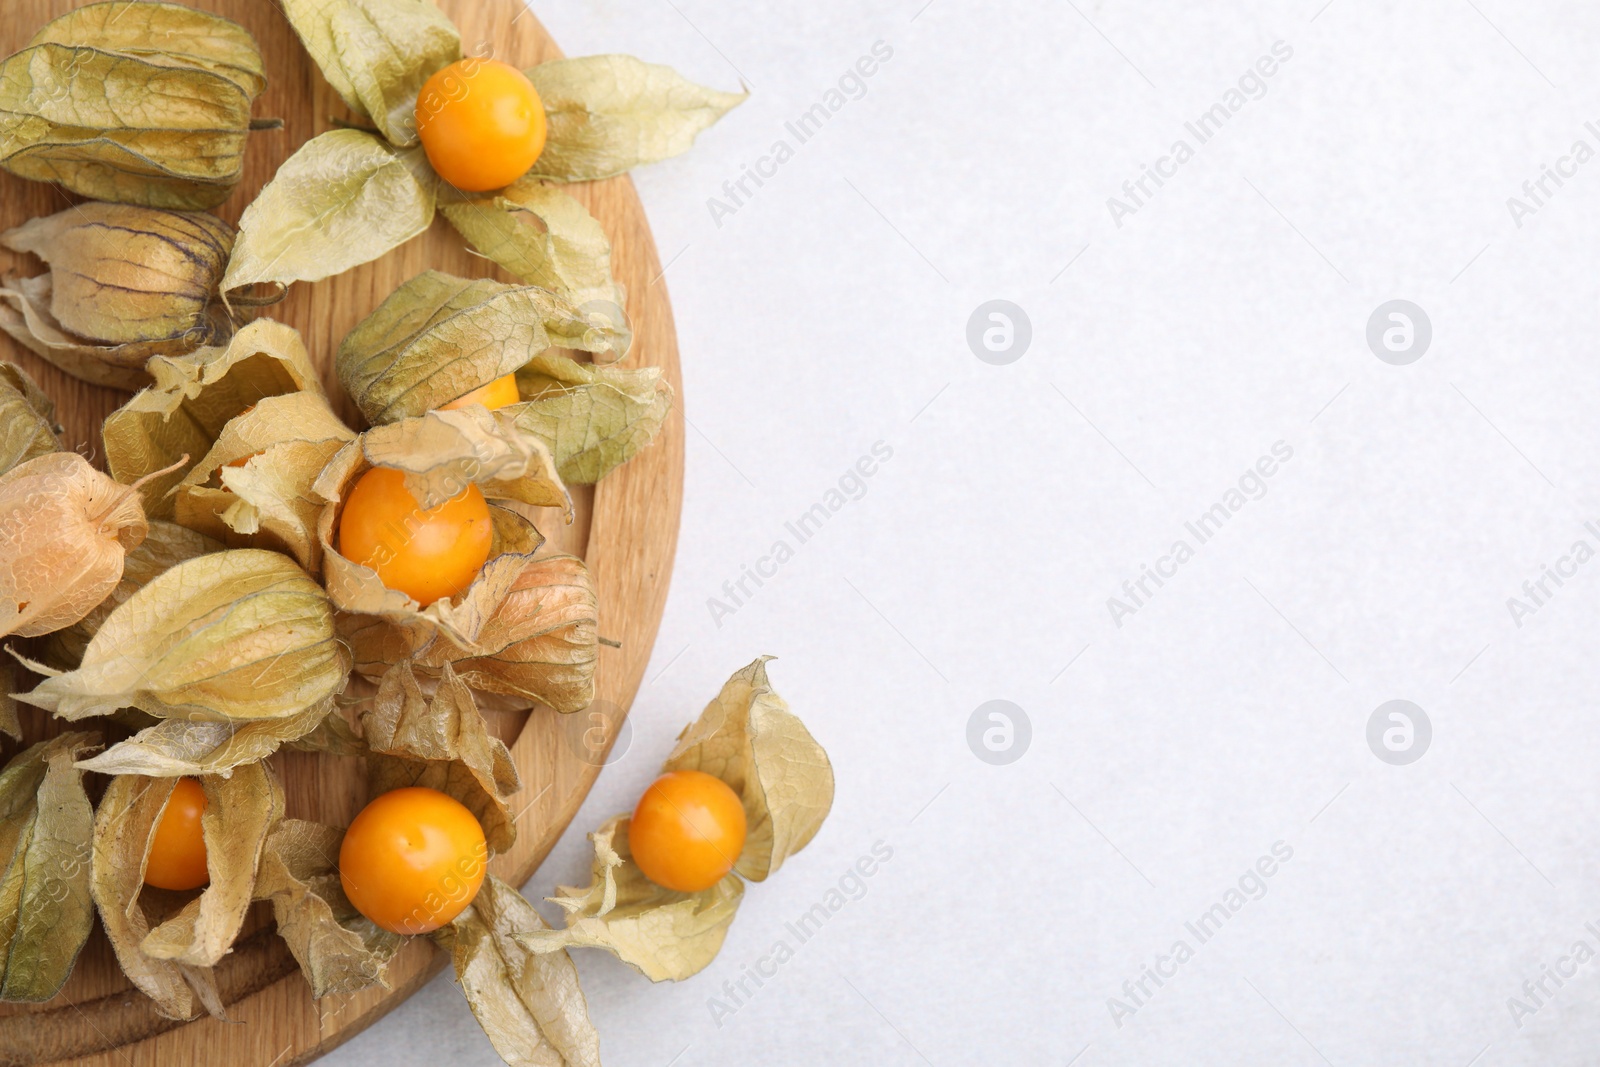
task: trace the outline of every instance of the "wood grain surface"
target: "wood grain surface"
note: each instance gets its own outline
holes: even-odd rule
[[[530,877],[569,822],[590,787],[641,681],[663,612],[681,511],[684,452],[681,385],[673,321],[653,240],[631,181],[623,178],[569,188],[601,222],[613,241],[616,277],[625,286],[636,337],[630,363],[661,366],[680,398],[656,442],[594,489],[574,487],[577,520],[564,528],[554,514],[539,524],[554,548],[585,557],[599,589],[601,635],[621,646],[600,648],[597,701],[590,711],[562,717],[547,710],[489,713],[492,727],[508,742],[522,778],[516,846],[490,863],[490,871],[518,886]],[[388,968],[389,989],[315,1000],[271,924],[270,908],[257,904],[236,947],[217,969],[230,1020],[177,1023],[161,1019],[123,977],[98,926],[63,993],[41,1005],[0,1005],[0,1065],[67,1063],[105,1067],[205,1064],[281,1067],[308,1062],[372,1023],[429,979],[447,960],[427,939],[413,939]],[[282,161],[304,142],[350,114],[313,66],[274,0],[185,0],[196,7],[229,16],[250,29],[261,47],[271,81],[254,114],[283,119],[283,129],[252,134],[243,182],[219,213],[234,222]],[[354,426],[362,423],[333,374],[332,358],[341,337],[404,281],[430,267],[462,276],[513,279],[469,251],[442,219],[426,234],[377,262],[321,283],[299,285],[269,314],[300,329],[337,407]],[[561,54],[532,13],[517,0],[436,0],[461,30],[465,51],[526,67]],[[289,815],[344,825],[366,800],[361,761],[281,752],[272,759],[286,782]],[[23,365],[56,401],[67,444],[98,460],[100,423],[128,395],[71,379],[2,336],[0,354]],[[0,174],[0,227],[62,210],[70,201],[61,190]],[[48,19],[82,5],[74,0],[4,0],[0,55],[17,51]],[[30,275],[44,270],[38,261],[0,251],[0,271]],[[58,731],[60,726],[30,709],[23,714],[30,741]]]

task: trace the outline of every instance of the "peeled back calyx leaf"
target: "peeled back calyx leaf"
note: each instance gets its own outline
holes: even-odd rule
[[[55,408],[53,403],[32,378],[16,364],[0,361],[0,475],[25,461],[60,450],[62,445],[55,431]]]
[[[0,1000],[39,1002],[54,996],[66,982],[93,925],[93,904],[90,897],[90,841],[93,812],[83,787],[82,772],[72,766],[80,751],[99,742],[91,733],[67,733],[30,747],[13,758],[0,773],[0,941]]]
[[[302,391],[264,398],[226,423],[208,454],[178,484],[173,509],[178,522],[236,547],[261,547],[286,552],[312,574],[320,571],[321,550],[316,531],[321,508],[311,495],[310,487],[332,456],[357,435],[341,422],[321,393]]]
[[[103,429],[108,469],[117,480],[130,483],[167,469],[174,469],[144,482],[143,493],[147,513],[153,518],[173,518],[175,501],[170,492],[213,448],[228,422],[265,398],[302,390],[322,394],[320,381],[298,332],[286,325],[262,318],[241,329],[224,347],[204,347],[186,355],[151,359],[146,368],[155,382],[106,418]]]
[[[544,101],[548,120],[547,144],[530,176],[568,182],[597,180],[621,174],[641,164],[658,161],[687,151],[698,134],[746,99],[748,94],[722,92],[690,83],[670,68],[623,55],[598,55],[543,63],[525,71]]]
[[[206,210],[223,202],[240,179],[253,102],[265,84],[261,57],[250,35],[234,22],[177,4],[107,2],[80,8],[45,26],[27,47],[0,63],[0,166],[23,178],[58,183],[77,194],[97,200],[169,208]]]
[[[633,456],[656,436],[670,411],[675,394],[659,367],[626,368],[586,364],[549,352],[530,362],[516,374],[523,403],[506,409],[520,427],[537,435],[551,450],[563,480],[571,484],[594,484]]]
[[[171,917],[166,911],[180,912],[169,898],[142,900],[146,867],[155,834],[178,779],[126,775],[113,778],[94,813],[90,888],[96,908],[124,975],[154,1002],[157,1012],[165,1018],[185,1020],[195,1017],[202,1008],[219,1019],[225,1014],[212,967],[147,954],[141,946],[153,929]],[[213,804],[208,793],[208,813]]]
[[[619,331],[627,330],[624,289],[612,278],[611,244],[602,227],[583,205],[562,189],[527,177],[498,192],[479,196],[441,196],[440,209],[452,225],[480,252],[526,283],[554,292],[594,317],[605,316]],[[627,354],[624,342],[620,355]]]
[[[499,1055],[511,1067],[600,1067],[598,1035],[590,1018],[575,966],[566,951],[535,954],[516,939],[550,929],[535,908],[512,887],[490,874],[471,905],[432,937],[451,953],[456,977],[474,1014]]]
[[[67,627],[82,619],[114,590],[122,576],[125,554],[143,541],[148,527],[137,492],[99,473],[78,453],[50,453],[25,462],[0,477],[0,635],[37,636]]]
[[[132,205],[88,202],[0,234],[0,244],[14,251],[37,255],[51,270],[44,276],[13,281],[0,288],[0,326],[26,346],[69,373],[99,384],[135,389],[149,381],[142,368],[150,355],[187,353],[232,328],[214,312],[213,301],[234,240],[233,227],[208,213],[169,211]]]
[[[222,283],[224,294],[262,282],[318,281],[378,258],[426,230],[433,220],[436,204],[433,177],[420,148],[400,151],[376,136],[360,130],[335,129],[308,141],[280,167],[273,179],[245,211],[230,263]]]
[[[363,731],[368,747],[369,797],[401,787],[424,786],[448,794],[470,810],[483,828],[491,854],[506,851],[515,840],[515,828],[508,800],[520,787],[519,777],[506,745],[491,734],[466,685],[446,666],[432,693],[425,691],[407,662],[403,662],[385,674],[374,697],[360,705]]]
[[[368,420],[376,425],[425,414],[505,375],[512,374],[552,346],[579,349],[616,358],[623,338],[608,326],[593,324],[582,312],[557,295],[533,286],[516,286],[485,279],[471,281],[430,270],[409,280],[345,338],[334,361],[340,380]]]
[[[227,777],[210,775],[199,778],[207,801],[201,820],[209,882],[203,892],[142,937],[138,949],[147,957],[195,967],[212,967],[232,948],[251,903],[257,871],[268,835],[284,815],[285,795],[272,769],[263,762],[245,763]]]
[[[563,887],[549,900],[567,912],[565,929],[528,931],[515,934],[513,938],[534,953],[555,953],[571,947],[592,947],[607,950],[654,981],[686,979],[704,969],[717,956],[744,893],[744,882],[732,873],[710,888],[690,895],[665,889],[648,880],[633,861],[627,840],[629,818],[617,815],[589,836],[596,850],[588,888]]]
[[[300,741],[314,734],[332,715],[337,716],[331,698],[288,718],[263,719],[242,723],[164,719],[78,764],[79,768],[105,774],[138,774],[157,777],[217,775],[230,776],[239,767],[256,765],[283,745]]]
[[[432,73],[462,58],[461,40],[452,22],[429,0],[283,0],[284,12],[327,80],[357,116],[371,121],[392,144],[403,147],[417,143],[414,113],[419,92]]]
[[[271,901],[279,935],[284,938],[309,984],[314,998],[355,992],[376,985],[388,986],[383,976],[387,964],[405,941],[401,936],[382,929],[360,914],[345,896],[336,864],[344,831],[322,824],[294,819],[282,820],[268,838],[255,889],[255,899]]]
[[[728,784],[743,800],[748,828],[744,849],[734,869],[738,874],[760,882],[811,841],[831,808],[834,790],[833,770],[824,750],[771,687],[765,667],[770,657],[761,657],[733,675],[697,721],[682,732],[662,771],[698,770],[713,775]]]
[[[562,714],[580,711],[593,703],[598,652],[598,603],[591,575],[583,561],[569,555],[548,555],[516,561],[512,580],[493,601],[486,585],[477,606],[483,621],[472,633],[472,648],[465,649],[441,632],[399,625],[382,618],[346,615],[339,619],[340,634],[351,649],[355,670],[368,677],[380,677],[391,667],[406,660],[419,672],[438,677],[448,666],[475,690],[511,699],[511,707],[528,707],[540,703]]]
[[[349,665],[334,633],[332,605],[320,586],[287,556],[266,550],[242,549],[207,554],[175,565],[144,586],[113,611],[88,644],[80,667],[65,674],[35,665],[48,678],[21,699],[71,721],[134,707],[158,718],[233,722],[294,717],[343,690]]]

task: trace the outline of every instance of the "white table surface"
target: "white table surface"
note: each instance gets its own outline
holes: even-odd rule
[[[775,684],[830,752],[839,779],[835,810],[814,843],[767,883],[751,886],[718,961],[692,981],[657,987],[603,954],[576,954],[609,1067],[782,1064],[1566,1065],[1595,1062],[1600,1035],[1600,959],[1565,962],[1578,940],[1600,951],[1599,776],[1600,560],[1580,565],[1537,606],[1522,592],[1600,520],[1595,240],[1600,231],[1600,159],[1587,162],[1519,223],[1506,202],[1583,140],[1600,151],[1595,58],[1600,10],[1568,0],[1261,0],[1189,6],[1167,0],[722,4],[699,0],[586,0],[537,9],[568,54],[626,51],[753,97],[682,157],[636,173],[660,245],[680,329],[690,430],[683,535],[669,604],[625,755],[606,772],[527,894],[585,879],[588,829],[632,804],[679,731],[734,669],[769,651]],[[498,1064],[447,973],[323,1063],[330,1067]],[[765,585],[718,625],[708,605],[880,441],[894,454]],[[893,56],[735,212],[715,218],[706,201],[758,160],[880,40]],[[719,1019],[713,1000],[748,971],[881,840],[893,855],[737,1012]],[[1409,366],[1380,361],[1364,337],[1369,315],[1392,298],[1416,302],[1432,322],[1432,345]],[[1032,345],[1008,366],[978,360],[965,339],[969,315],[989,299],[1013,300],[1031,319]],[[968,717],[996,698],[1025,709],[1033,734],[1022,759],[991,766],[968,749]],[[1368,748],[1368,717],[1389,699],[1414,701],[1433,726],[1425,756],[1394,766]],[[1293,52],[1205,145],[1185,130],[1279,41]],[[1203,546],[1186,529],[1280,441],[1293,453]],[[1202,944],[1188,929],[1277,844],[1293,855]],[[1196,152],[1119,227],[1106,203],[1181,138]],[[1118,627],[1106,602],[1184,538],[1195,552]],[[1123,993],[1181,939],[1194,953],[1146,996]],[[1548,967],[1577,972],[1534,1002],[1522,990]]]

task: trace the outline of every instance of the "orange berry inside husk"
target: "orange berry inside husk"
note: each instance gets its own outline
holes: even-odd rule
[[[474,404],[479,404],[492,411],[520,402],[521,398],[515,375],[504,375],[450,402],[440,406],[440,410],[459,410]]]
[[[476,485],[470,485],[454,498],[425,510],[406,486],[403,472],[376,466],[361,476],[347,495],[339,524],[339,552],[348,560],[374,569],[385,586],[406,594],[425,607],[442,598],[452,597],[472,584],[488,559],[493,545],[493,525],[488,505]]]
[[[747,829],[745,810],[739,796],[722,780],[700,771],[673,771],[659,777],[642,795],[629,822],[628,839],[634,860],[646,877],[662,887],[682,892],[698,892],[715,885],[733,868],[744,848]]]
[[[482,192],[503,188],[525,175],[535,165],[545,146],[547,121],[543,103],[531,81],[518,69],[501,61],[470,58],[451,64],[432,75],[424,85],[416,106],[417,131],[431,165],[443,180],[463,192]]]
[[[208,883],[207,853],[203,835],[202,821],[207,805],[204,789],[196,778],[186,777],[178,779],[156,828],[146,862],[145,883],[156,888],[179,891],[196,889]]]
[[[339,856],[340,881],[348,899],[363,915],[382,928],[401,935],[425,934],[453,920],[475,898],[485,875],[488,853],[484,830],[468,808],[450,796],[426,787],[405,787],[378,795],[360,812],[344,834]]]

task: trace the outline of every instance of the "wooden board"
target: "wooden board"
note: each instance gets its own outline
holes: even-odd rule
[[[392,988],[315,1001],[283,944],[271,929],[269,909],[257,904],[236,948],[217,968],[230,1020],[176,1024],[158,1017],[144,996],[131,991],[98,927],[62,994],[39,1006],[0,1005],[0,1065],[63,1063],[111,1067],[199,1064],[281,1067],[308,1062],[370,1024],[424,983],[447,961],[426,939],[413,939],[387,972]],[[493,861],[489,870],[518,886],[530,877],[578,810],[639,686],[661,618],[674,555],[682,500],[683,421],[676,411],[653,444],[594,489],[574,488],[578,519],[569,527],[540,522],[555,548],[584,556],[599,588],[601,636],[621,643],[620,649],[601,647],[597,700],[591,711],[562,717],[548,711],[490,714],[495,731],[508,741],[523,781],[516,847]],[[219,213],[234,222],[291,151],[349,113],[318,73],[272,0],[186,0],[245,24],[262,48],[272,83],[254,114],[284,119],[283,130],[253,134],[243,183]],[[355,426],[359,417],[335,381],[331,357],[344,334],[404,281],[430,267],[462,276],[511,278],[467,248],[442,219],[426,234],[378,262],[315,285],[300,285],[270,314],[300,329],[338,407]],[[626,288],[636,339],[630,362],[661,367],[682,399],[674,325],[656,251],[632,183],[625,178],[569,188],[602,223],[613,241],[615,275]],[[556,47],[520,0],[436,0],[461,29],[465,51],[524,67],[560,56]],[[286,780],[289,815],[344,825],[365,801],[361,762],[283,752],[272,759]],[[99,422],[127,396],[71,379],[0,336],[0,354],[22,364],[56,401],[69,445],[97,457]],[[7,228],[68,206],[61,190],[0,175],[0,225]],[[45,22],[86,0],[4,0],[0,55],[16,51]],[[41,263],[0,251],[0,271],[41,273]],[[31,740],[59,729],[41,713],[26,714]]]

